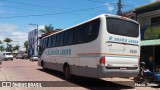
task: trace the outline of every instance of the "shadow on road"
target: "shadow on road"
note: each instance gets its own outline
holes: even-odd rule
[[[114,81],[110,82],[112,81],[107,81],[100,79],[89,78],[76,76],[72,76],[74,77],[69,81],[64,81],[62,82],[67,82],[68,86],[67,87],[83,87],[88,89],[97,90],[108,89],[110,88],[112,90],[129,89],[134,89],[134,82],[130,81]],[[64,80],[65,80],[62,72],[57,71],[53,70],[46,69],[46,70],[41,69],[37,69],[44,72],[55,76]],[[57,85],[60,87],[65,87],[67,86],[60,85],[62,86]],[[57,83],[58,85],[58,82]]]

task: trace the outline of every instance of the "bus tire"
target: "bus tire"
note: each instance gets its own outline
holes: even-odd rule
[[[65,66],[64,64],[63,70],[64,76],[66,80],[70,80],[71,79],[71,75],[70,68],[68,64],[66,64]]]
[[[44,63],[42,59],[41,63],[42,69],[45,70],[47,69],[44,67]]]

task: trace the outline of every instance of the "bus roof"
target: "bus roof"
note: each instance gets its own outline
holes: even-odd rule
[[[132,19],[122,16],[111,14],[103,14],[99,15],[91,19],[87,20],[83,22],[73,26],[62,30],[63,31],[55,32],[55,33],[42,37],[45,38],[51,36],[55,34],[60,33],[69,29],[76,27],[80,25],[91,21],[95,19],[104,17],[105,16],[116,18],[121,18],[121,19],[125,18],[129,21],[131,21],[135,23],[140,24],[138,22]]]

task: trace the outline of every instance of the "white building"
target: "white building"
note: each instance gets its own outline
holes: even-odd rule
[[[38,46],[37,41],[37,30],[36,29],[34,30],[29,32],[28,37],[28,56],[31,57],[33,55],[38,55],[37,48],[37,44]]]

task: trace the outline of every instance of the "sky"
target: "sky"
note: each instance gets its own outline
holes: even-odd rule
[[[46,25],[52,24],[55,30],[56,29],[64,29],[72,26],[94,17],[98,15],[106,13],[111,14],[116,14],[117,12],[117,4],[118,0],[0,0],[0,40],[4,41],[4,38],[10,38],[14,41],[12,42],[13,46],[19,44],[21,46],[20,49],[24,49],[23,45],[24,41],[28,40],[28,32],[32,31],[33,30],[37,27],[33,25],[28,25],[31,24],[37,24],[39,27],[39,29],[43,29],[45,24]],[[122,0],[122,11],[124,12],[149,3],[156,1],[157,0]],[[5,46],[6,42],[2,44]]]

